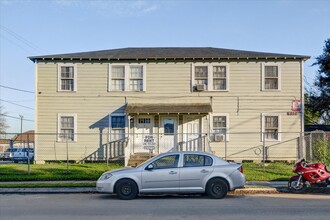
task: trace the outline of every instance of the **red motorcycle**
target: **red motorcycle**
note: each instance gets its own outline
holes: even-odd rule
[[[308,164],[303,158],[302,160],[296,163],[294,167],[293,172],[297,173],[299,175],[294,176],[289,179],[288,186],[290,192],[297,193],[304,192],[306,189],[308,185],[314,187],[327,187],[330,183],[330,169],[325,166],[325,164],[319,163],[312,164]]]

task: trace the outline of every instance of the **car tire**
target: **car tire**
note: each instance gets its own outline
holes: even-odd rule
[[[209,197],[213,199],[221,199],[225,197],[227,195],[228,191],[228,187],[225,181],[221,179],[211,179],[208,183],[206,188],[206,192]]]
[[[119,198],[123,200],[130,200],[134,199],[137,195],[138,191],[138,188],[136,184],[133,180],[127,179],[122,179],[124,180],[119,180],[119,181],[116,185],[116,193],[118,197]]]

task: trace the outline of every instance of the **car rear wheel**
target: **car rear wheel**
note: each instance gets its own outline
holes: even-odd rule
[[[209,197],[215,199],[220,199],[224,198],[227,194],[228,190],[228,187],[224,180],[220,179],[213,179],[209,181],[206,188],[206,192]]]
[[[116,193],[119,198],[123,200],[130,200],[135,198],[138,192],[138,189],[136,184],[133,180],[127,179],[122,179],[124,180],[119,180],[119,181],[116,186]]]

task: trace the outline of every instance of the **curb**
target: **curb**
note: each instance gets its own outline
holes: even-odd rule
[[[54,194],[59,193],[57,194],[69,193],[73,194],[74,193],[98,193],[95,187],[62,187],[56,188],[58,187],[55,187],[51,188],[0,188],[0,194]],[[235,191],[229,192],[229,195],[241,195],[262,194],[276,194],[284,192],[288,192],[288,190],[284,188],[244,188],[240,189],[236,189]]]

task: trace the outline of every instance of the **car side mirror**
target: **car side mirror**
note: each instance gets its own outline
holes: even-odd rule
[[[150,170],[154,169],[154,168],[153,164],[149,164],[146,168],[146,170]]]

